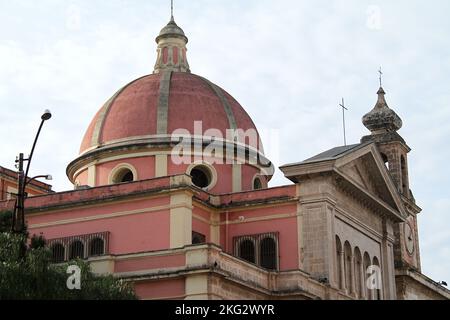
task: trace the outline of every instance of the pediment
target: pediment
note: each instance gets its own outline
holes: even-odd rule
[[[346,155],[335,162],[335,167],[343,176],[351,182],[357,185],[363,190],[382,201],[398,212],[403,212],[403,205],[395,185],[374,144],[368,146]]]

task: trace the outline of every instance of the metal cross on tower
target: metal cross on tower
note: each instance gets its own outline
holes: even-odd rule
[[[379,79],[380,87],[382,87],[382,78],[383,74],[381,66],[380,67],[378,71],[379,75]]]
[[[342,108],[343,118],[343,131],[344,141],[344,145],[347,146],[346,135],[346,130],[345,115],[345,111],[348,111],[348,108],[346,107],[345,106],[344,98],[342,98],[342,103],[338,105]]]

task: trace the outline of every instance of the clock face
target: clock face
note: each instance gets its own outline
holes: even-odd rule
[[[414,251],[414,235],[413,230],[410,224],[409,223],[405,223],[404,227],[404,231],[405,243],[407,251],[411,256]]]

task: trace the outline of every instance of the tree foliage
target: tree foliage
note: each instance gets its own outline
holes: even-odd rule
[[[29,300],[39,299],[46,300],[132,300],[137,299],[130,284],[111,276],[99,276],[92,273],[87,262],[80,260],[72,261],[66,264],[60,264],[56,265],[51,263],[51,251],[45,246],[46,242],[42,236],[34,236],[29,239],[28,233],[22,234],[10,233],[12,212],[2,212],[0,216],[0,299]],[[81,290],[68,290],[67,281],[71,275],[66,272],[69,265],[77,265],[81,270]]]

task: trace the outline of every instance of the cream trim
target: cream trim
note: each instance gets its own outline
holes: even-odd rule
[[[232,192],[234,193],[243,191],[242,190],[242,165],[238,163],[232,165]]]
[[[184,193],[172,195],[170,200],[171,206],[173,206],[170,210],[170,249],[183,247],[192,244],[192,212],[193,208],[192,203],[192,196]]]
[[[219,227],[220,219],[220,213],[216,212],[212,212],[214,213],[210,213],[211,218],[210,227],[210,240],[209,242],[213,243],[219,246],[220,246],[220,225]]]
[[[168,156],[165,154],[158,154],[156,155],[155,156],[155,178],[167,176],[168,174]]]
[[[96,185],[96,165],[94,164],[88,167],[88,180],[87,184],[91,187],[95,187]]]
[[[185,288],[186,300],[193,300],[208,299],[208,274],[192,274],[186,276],[185,281]]]
[[[195,214],[191,214],[193,215],[191,216],[197,220],[201,221],[205,223],[209,224],[213,223],[211,221],[204,218],[199,215]]]

